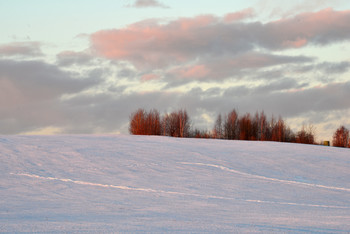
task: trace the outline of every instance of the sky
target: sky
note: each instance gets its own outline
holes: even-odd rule
[[[168,0],[130,0],[112,1],[74,0],[46,1],[0,0],[0,134],[128,134],[129,115],[138,108],[150,109],[154,108],[164,113],[182,108],[187,110],[196,128],[211,130],[218,113],[225,114],[235,108],[241,114],[264,111],[269,116],[281,116],[294,131],[300,130],[302,125],[313,125],[318,140],[331,140],[333,133],[341,124],[350,129],[350,2],[346,0],[323,0],[291,1],[261,0],[250,1],[206,0],[200,1]]]

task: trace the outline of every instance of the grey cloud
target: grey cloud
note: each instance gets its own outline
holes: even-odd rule
[[[245,54],[242,56],[238,57],[233,65],[239,68],[245,69],[246,68],[256,68],[274,66],[283,64],[296,63],[305,63],[312,62],[314,59],[310,57],[304,56],[296,56],[276,55],[272,54],[254,53],[247,53],[249,54]]]
[[[314,64],[309,64],[307,65],[295,66],[294,65],[292,69],[294,73],[300,73],[300,74],[309,72],[313,70],[314,70],[315,66]]]
[[[246,96],[250,94],[253,90],[248,87],[242,85],[240,86],[232,87],[225,90],[224,95],[224,96],[234,98],[238,98]]]
[[[38,128],[58,124],[62,118],[61,105],[61,97],[65,94],[75,94],[100,83],[102,81],[97,77],[92,76],[85,78],[76,78],[75,75],[61,70],[55,66],[38,61],[22,61],[0,60],[0,133],[7,134],[11,134],[34,130]]]
[[[328,76],[331,75],[337,75],[345,73],[349,71],[350,67],[350,62],[346,61],[342,61],[340,62],[331,62],[313,63],[309,63],[296,65],[294,64],[290,67],[290,71],[301,74],[311,72],[320,72]]]
[[[283,79],[272,81],[259,86],[253,86],[251,87],[244,85],[228,88],[224,92],[222,98],[223,100],[227,100],[231,99],[236,105],[241,106],[247,106],[242,108],[244,109],[254,106],[258,109],[262,109],[257,106],[258,105],[253,104],[258,102],[252,101],[252,103],[245,103],[249,100],[263,100],[272,95],[276,92],[280,94],[284,92],[282,91],[300,88],[306,85],[304,84],[298,84],[294,79],[288,78],[283,78]]]
[[[113,94],[83,95],[80,95],[64,102],[64,112],[66,117],[66,121],[64,124],[65,132],[70,133],[84,133],[111,132],[119,130],[125,133],[128,132],[127,127],[129,119],[129,115],[138,108],[143,108],[147,109],[156,108],[161,112],[167,111],[171,106],[175,107],[178,99],[176,94],[171,94],[163,92],[153,92],[151,93],[137,93],[125,94],[121,96],[117,96]]]
[[[163,8],[167,8],[169,7],[163,4],[158,1],[154,0],[136,0],[132,5],[128,5],[128,7],[140,8],[157,7]]]
[[[63,94],[67,94],[77,92],[100,82],[98,78],[94,79],[74,79],[72,74],[63,71],[53,65],[37,61],[22,61],[18,62],[9,60],[0,60],[0,77],[1,81],[7,83],[12,87],[19,90],[26,98],[42,99],[45,98],[54,98]]]
[[[134,78],[137,76],[137,72],[134,70],[127,68],[122,68],[117,74],[118,77],[133,79]]]
[[[314,58],[303,56],[295,56],[277,55],[253,52],[255,53],[246,53],[224,58],[206,58],[198,59],[199,61],[197,65],[193,66],[180,66],[177,68],[167,72],[163,81],[167,82],[166,89],[172,87],[180,86],[194,81],[198,81],[203,82],[203,81],[216,82],[229,78],[238,80],[242,79],[263,80],[278,79],[282,78],[287,67],[291,64],[295,65],[313,63]],[[206,70],[202,76],[200,71],[194,69],[199,66]],[[266,71],[267,67],[272,69],[270,71]]]
[[[346,61],[341,62],[335,63],[325,62],[317,65],[317,69],[321,69],[323,71],[327,74],[339,74],[344,73],[348,71],[349,71],[350,67],[350,62]]]
[[[41,127],[53,125],[62,128],[64,133],[103,133],[117,131],[127,132],[129,117],[130,113],[138,108],[150,109],[155,108],[161,112],[170,111],[180,108],[186,108],[193,119],[196,127],[203,128],[208,128],[205,122],[200,121],[202,113],[226,113],[235,107],[242,113],[264,110],[268,115],[273,114],[288,118],[316,112],[322,113],[343,110],[350,108],[350,82],[330,84],[320,88],[319,87],[302,89],[306,84],[298,83],[292,79],[286,78],[281,80],[274,80],[263,86],[250,87],[245,85],[227,89],[217,87],[205,90],[196,87],[188,92],[171,92],[167,91],[123,93],[125,86],[115,87],[115,92],[122,92],[119,96],[112,92],[108,92],[97,94],[80,93],[68,99],[61,100],[57,98],[45,103],[33,102],[27,108],[18,106],[7,116],[1,115],[0,123],[4,125],[0,129],[1,133],[16,133]],[[13,126],[11,130],[5,126]]]
[[[298,116],[313,116],[313,120],[318,121],[312,113],[322,113],[326,115],[335,111],[340,111],[350,109],[350,82],[329,84],[323,87],[318,87],[306,88],[308,84],[300,83],[300,84],[291,79],[283,79],[285,80],[276,81],[266,85],[255,87],[250,87],[244,85],[226,89],[217,90],[216,93],[224,93],[218,96],[210,94],[209,90],[205,91],[198,89],[193,90],[185,95],[179,97],[180,101],[177,103],[182,103],[188,108],[192,110],[199,109],[203,109],[211,113],[226,113],[234,108],[238,109],[241,113],[249,112],[250,113],[263,110],[269,115],[280,115],[284,118],[290,118]]]
[[[305,87],[306,87],[307,84],[303,83],[304,84],[299,84],[295,79],[289,78],[283,78],[271,83],[265,84],[254,89],[254,94],[268,94],[268,95],[274,92],[281,92],[286,90],[299,89]]]
[[[0,45],[0,56],[16,56],[20,55],[25,56],[30,56],[34,57],[43,55],[42,51],[41,50],[41,44],[38,42],[13,42],[6,44]]]
[[[115,130],[120,130],[124,133],[127,133],[128,122],[130,113],[139,108],[143,108],[147,109],[156,108],[162,113],[176,109],[183,108],[187,109],[196,127],[203,129],[212,127],[203,121],[202,113],[226,113],[233,108],[238,109],[240,113],[244,113],[248,112],[252,113],[263,110],[269,116],[273,114],[276,116],[280,115],[284,118],[289,118],[303,115],[306,116],[310,115],[311,121],[318,121],[317,116],[312,114],[318,112],[324,117],[329,112],[343,110],[349,108],[350,104],[344,100],[349,100],[349,92],[350,83],[342,83],[338,84],[332,84],[320,89],[316,88],[301,90],[294,92],[278,92],[273,88],[269,87],[263,92],[257,92],[257,88],[239,87],[226,92],[222,95],[220,95],[224,90],[216,88],[215,90],[203,90],[198,88],[194,89],[187,93],[165,92],[141,93],[133,93],[116,98],[114,95],[81,96],[65,102],[68,107],[66,116],[68,116],[65,124],[67,133],[85,133],[108,132]],[[276,88],[281,86],[286,87],[299,87],[288,79],[284,84],[270,84]],[[328,92],[335,92],[335,96],[326,98]]]
[[[191,95],[192,103],[197,103],[190,108],[201,108],[214,113],[226,113],[233,108],[237,109],[242,113],[248,112],[251,113],[263,110],[269,115],[280,115],[284,118],[290,118],[300,116],[310,116],[311,122],[318,122],[317,113],[325,117],[331,113],[350,109],[350,82],[328,84],[323,87],[319,87],[305,88],[306,84],[299,84],[289,79],[285,79],[287,80],[274,82],[272,84],[261,87],[249,87],[243,86],[227,89],[222,96],[207,96],[207,98],[199,98],[199,94]]]
[[[247,110],[247,108],[259,110],[262,109],[270,113],[280,114],[285,117],[292,117],[311,112],[323,112],[346,109],[350,108],[350,102],[348,101],[350,97],[350,82],[338,83],[326,85],[325,87],[319,88],[318,87],[298,90],[294,91],[288,91],[274,92],[268,89],[263,92],[256,92],[256,88],[251,89],[247,88],[243,94],[237,95],[238,92],[226,92],[222,98],[226,101],[230,99],[240,101],[233,101],[240,109]],[[297,87],[299,86],[291,84],[290,88]],[[244,90],[241,88],[236,88],[239,90]],[[257,89],[264,89],[261,87]]]
[[[91,55],[85,52],[63,51],[65,52],[63,52],[59,53],[56,57],[58,65],[61,66],[82,65],[88,65],[91,61],[93,58]]]
[[[112,93],[120,94],[124,94],[122,93],[126,90],[127,86],[125,85],[121,85],[123,86],[116,86],[118,87],[114,86],[109,86],[108,91]]]
[[[217,87],[215,87],[207,89],[205,95],[208,96],[218,96],[222,94],[222,89]]]

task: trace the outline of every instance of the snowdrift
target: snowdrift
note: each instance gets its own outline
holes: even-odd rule
[[[89,232],[93,233],[110,232],[192,232],[258,232],[271,233],[290,232],[343,233],[350,232],[350,150],[331,147],[270,142],[257,142],[175,138],[148,136],[121,136],[0,136],[0,232]]]

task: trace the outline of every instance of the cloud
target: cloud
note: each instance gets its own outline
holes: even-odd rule
[[[346,23],[350,20],[350,10],[342,11],[336,11],[330,8],[329,8],[316,12],[302,13],[290,18],[283,19],[276,21],[267,23],[264,27],[266,31],[262,35],[266,36],[260,43],[265,47],[271,49],[299,48],[308,45],[306,44],[325,45],[332,43],[350,39],[350,25]]]
[[[145,74],[141,76],[141,81],[143,82],[152,81],[150,80],[155,80],[159,79],[159,75],[152,73],[147,73],[149,74]]]
[[[292,64],[288,67],[289,72],[294,74],[296,75],[300,75],[310,73],[318,73],[320,77],[321,76],[327,77],[327,78],[324,83],[328,83],[331,82],[331,79],[335,78],[340,75],[346,74],[350,69],[350,62],[348,61],[332,62],[323,62],[317,63],[317,60],[314,60],[313,62],[297,64]]]
[[[43,131],[54,131],[64,133],[110,133],[116,131],[127,133],[129,114],[137,108],[157,108],[161,113],[179,108],[186,108],[194,121],[195,126],[203,129],[212,127],[210,121],[219,113],[226,113],[235,107],[242,113],[263,110],[268,114],[280,115],[284,118],[297,118],[301,116],[317,121],[335,113],[349,110],[350,82],[342,82],[350,68],[349,61],[325,61],[308,55],[302,48],[310,46],[320,49],[324,46],[350,39],[349,11],[338,11],[327,9],[316,12],[299,13],[294,16],[266,22],[252,21],[255,14],[251,8],[221,16],[207,15],[170,20],[148,19],[119,29],[101,30],[90,35],[91,47],[82,52],[66,51],[57,54],[54,65],[38,61],[24,61],[0,60],[0,133],[4,134]],[[8,44],[1,47],[3,56],[33,55],[41,53],[39,44],[15,44],[16,50],[8,50],[12,47]],[[337,121],[335,117],[329,117],[331,121]],[[207,120],[202,119],[203,114]]]
[[[168,110],[170,106],[177,106],[178,98],[179,93],[171,92],[165,92],[157,91],[155,92],[132,92],[117,96],[113,93],[87,94],[78,95],[63,102],[65,108],[62,111],[65,117],[62,121],[65,133],[103,133],[116,131],[120,131],[124,133],[128,133],[128,124],[130,113],[139,108],[143,108],[147,109],[156,108],[162,112]]]
[[[89,53],[85,52],[64,51],[63,51],[56,56],[58,65],[61,66],[81,65],[87,65],[93,58]]]
[[[319,69],[323,70],[324,73],[329,74],[339,74],[344,73],[348,71],[349,71],[350,67],[350,62],[346,61],[342,61],[342,62],[335,63],[325,62],[317,65],[317,69]]]
[[[308,113],[329,113],[333,111],[344,110],[350,108],[350,103],[347,101],[350,97],[350,82],[335,83],[331,83],[321,87],[317,86],[313,87],[307,87],[306,84],[300,84],[292,79],[285,79],[283,80],[275,81],[267,85],[250,88],[245,86],[227,89],[221,98],[222,104],[219,103],[215,103],[218,109],[224,109],[228,99],[233,101],[231,101],[232,106],[236,107],[240,110],[250,112],[254,110],[264,110],[268,113],[280,114],[282,116],[286,118],[294,117],[307,114]]]
[[[116,131],[127,132],[129,117],[130,113],[138,108],[143,108],[147,109],[156,108],[162,113],[179,108],[186,108],[193,119],[196,127],[203,129],[212,127],[211,123],[203,120],[200,116],[204,114],[214,118],[217,113],[226,113],[233,108],[237,108],[241,113],[264,110],[268,115],[275,114],[287,119],[299,116],[310,116],[310,121],[318,121],[319,118],[312,113],[320,113],[325,119],[328,114],[349,109],[350,82],[334,83],[313,87],[308,83],[299,81],[293,78],[267,79],[261,84],[257,83],[253,86],[249,83],[236,84],[226,87],[214,83],[210,89],[195,88],[188,91],[151,90],[147,91],[125,91],[130,88],[127,84],[123,86],[114,85],[104,91],[94,92],[86,90],[92,88],[105,87],[106,81],[101,79],[104,75],[104,69],[93,72],[86,76],[82,77],[70,72],[63,71],[54,65],[36,61],[25,61],[17,62],[9,60],[0,60],[0,133],[5,134],[13,134],[27,132],[34,132],[51,129],[61,133],[108,133]],[[145,73],[141,75],[145,81],[159,78],[157,73]],[[187,70],[186,76],[194,70],[205,70],[205,67],[194,67]]]
[[[206,59],[197,63],[194,65],[181,65],[171,68],[165,75],[165,80],[168,84],[167,88],[182,85],[194,81],[208,81],[215,82],[223,81],[229,78],[234,78],[239,79],[246,78],[260,80],[279,78],[283,77],[283,72],[271,71],[267,73],[262,71],[262,70],[270,68],[271,69],[282,66],[289,66],[290,64],[298,66],[311,63],[315,60],[314,59],[306,56],[297,56],[277,55],[253,52],[241,54],[236,56]]]
[[[192,62],[199,58],[219,58],[225,56],[236,56],[241,53],[251,52],[257,49],[261,49],[273,51],[282,51],[286,49],[296,49],[311,45],[325,45],[350,39],[350,16],[350,11],[336,11],[332,9],[325,9],[318,12],[301,13],[293,17],[265,23],[257,22],[235,22],[229,23],[225,22],[225,17],[221,18],[210,15],[204,15],[191,18],[182,18],[166,23],[154,20],[132,25],[122,29],[102,30],[91,35],[91,46],[97,55],[110,59],[128,61],[140,69],[149,68],[163,68],[179,64],[184,64]],[[237,17],[242,13],[238,12],[227,15]]]
[[[131,25],[127,28],[119,30],[104,30],[91,35],[92,49],[99,55],[110,59],[123,60],[131,62],[138,67],[163,67],[175,63],[181,63],[200,55],[207,54],[207,52],[210,41],[198,41],[202,35],[204,39],[208,33],[205,29],[206,26],[217,20],[212,16],[201,16],[193,18],[183,18],[165,25],[160,25],[156,20],[144,22]],[[203,27],[204,30],[199,29]]]
[[[80,91],[85,88],[96,84],[99,82],[99,78],[75,79],[73,74],[68,73],[61,70],[57,67],[40,61],[24,61],[0,60],[0,78],[2,82],[6,82],[13,87],[21,91],[21,95],[25,96],[25,98],[34,98],[40,100],[57,97],[63,94],[76,93],[74,92]],[[7,102],[12,101],[9,98]],[[6,90],[3,86],[2,89]]]
[[[155,7],[168,8],[167,6],[155,0],[136,0],[132,5],[128,5],[128,7],[142,8]]]
[[[260,0],[260,3],[258,3],[257,7],[260,11],[264,12],[268,12],[271,14],[268,16],[273,17],[284,18],[294,16],[302,12],[306,12],[311,11],[320,10],[330,6],[336,7],[344,5],[345,1],[341,0],[318,0],[298,1],[294,1],[284,2],[283,7],[280,3],[273,0]]]
[[[334,83],[321,87],[313,87],[307,88],[306,84],[300,84],[292,79],[287,78],[280,80],[271,82],[262,86],[252,87],[245,85],[238,86],[226,89],[220,88],[212,88],[205,90],[199,88],[195,88],[186,92],[173,92],[165,91],[143,92],[133,92],[117,97],[111,94],[87,95],[81,95],[67,101],[66,104],[72,110],[68,111],[68,119],[74,121],[74,124],[70,123],[66,125],[70,127],[70,132],[95,132],[98,126],[100,131],[109,131],[112,129],[119,129],[127,133],[128,120],[129,114],[133,111],[139,108],[151,109],[156,108],[162,113],[179,108],[183,108],[187,109],[191,117],[198,121],[193,123],[195,126],[203,129],[213,127],[205,121],[202,122],[199,116],[205,113],[226,113],[234,108],[238,109],[240,113],[260,111],[264,110],[267,115],[280,115],[284,118],[293,118],[300,115],[309,116],[311,121],[317,121],[317,117],[312,113],[319,113],[324,116],[331,113],[348,109],[350,105],[348,101],[350,97],[350,82]],[[89,127],[84,129],[86,122]],[[335,93],[331,97],[329,93]],[[297,90],[292,92],[289,90]]]
[[[249,18],[253,18],[255,15],[254,9],[252,8],[248,8],[238,12],[229,13],[224,16],[224,22],[230,23],[238,21]]]
[[[41,44],[38,42],[14,42],[6,44],[0,45],[0,56],[19,56],[17,55],[26,56],[30,56],[35,57],[43,55],[41,49]]]
[[[211,71],[204,65],[194,65],[196,66],[191,66],[187,68],[183,69],[179,69],[176,73],[178,73],[175,75],[181,79],[200,79],[206,77]]]
[[[60,70],[58,67],[39,61],[24,61],[0,60],[0,132],[4,134],[9,134],[18,133],[31,130],[49,125],[59,123],[59,119],[62,114],[61,109],[61,98],[65,95],[72,94],[76,94],[95,85],[99,84],[102,81],[97,77],[92,76],[83,78],[76,78],[74,74]]]

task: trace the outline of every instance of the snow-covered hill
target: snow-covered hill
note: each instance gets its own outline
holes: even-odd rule
[[[141,136],[0,136],[0,232],[98,232],[183,232],[187,233],[206,232],[225,232],[302,233],[306,232],[323,233],[343,233],[350,232],[350,149],[269,142],[255,142],[174,138]]]

